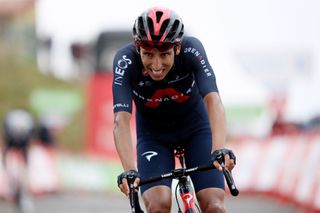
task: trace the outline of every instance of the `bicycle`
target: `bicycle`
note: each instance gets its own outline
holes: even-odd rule
[[[156,177],[153,177],[140,181],[139,186],[158,181],[164,179],[174,179],[178,180],[175,190],[175,197],[178,208],[178,213],[201,213],[200,207],[198,205],[195,200],[196,199],[190,175],[197,172],[206,171],[212,169],[216,169],[212,164],[206,165],[190,168],[186,168],[184,154],[184,148],[178,147],[175,151],[174,155],[178,158],[181,166],[181,168],[175,169],[168,173],[166,173]],[[130,190],[129,197],[130,205],[132,213],[144,213],[140,206],[138,193],[137,188],[135,188],[133,184],[134,180],[134,176],[129,174],[127,178]],[[232,176],[231,172],[225,168],[224,163],[223,154],[222,152],[218,154],[218,160],[222,167],[224,176],[228,186],[231,195],[236,196],[240,193],[236,186]],[[178,187],[179,189],[180,197],[184,206],[183,211],[181,209],[178,198]]]
[[[5,153],[4,159],[5,161],[5,169],[7,174],[9,187],[10,191],[10,198],[13,202],[17,213],[32,213],[34,210],[33,202],[31,198],[31,195],[28,190],[28,186],[26,175],[26,169],[25,157],[22,148],[14,148],[10,147]]]

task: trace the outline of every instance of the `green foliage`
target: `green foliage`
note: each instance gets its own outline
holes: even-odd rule
[[[5,112],[12,108],[21,107],[31,111],[36,118],[38,116],[35,111],[31,106],[30,101],[30,96],[33,90],[38,88],[59,89],[70,90],[79,92],[84,100],[84,92],[80,82],[74,82],[72,83],[59,80],[49,75],[45,75],[39,72],[34,61],[27,59],[20,58],[9,55],[1,55],[0,60],[0,118],[2,122]],[[84,117],[83,106],[72,119],[70,125],[63,129],[58,139],[58,145],[68,148],[77,149],[79,150],[83,148],[84,138]]]

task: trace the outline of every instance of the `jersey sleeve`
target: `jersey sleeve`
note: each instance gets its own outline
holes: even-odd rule
[[[131,113],[132,113],[132,92],[130,78],[131,80],[131,75],[133,67],[132,60],[133,57],[129,50],[124,49],[120,49],[117,53],[114,58],[113,65],[113,83],[112,87],[113,97],[113,110],[114,112],[125,111]]]
[[[184,47],[183,48],[183,53],[186,58],[185,59],[185,63],[187,63],[194,71],[197,86],[198,86],[200,93],[203,97],[209,93],[212,92],[218,92],[218,88],[216,82],[216,78],[213,70],[209,62],[204,48],[200,40],[194,37],[188,37],[188,39],[185,43]]]

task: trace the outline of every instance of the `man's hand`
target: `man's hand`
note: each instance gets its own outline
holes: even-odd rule
[[[131,184],[131,188],[137,188],[139,184],[140,180],[140,174],[135,170],[129,170],[124,172],[119,175],[117,180],[118,186],[123,193],[128,196],[129,196],[130,190],[130,186]]]
[[[223,166],[230,171],[233,169],[236,164],[236,157],[232,151],[233,150],[227,149],[217,149],[219,150],[215,150],[212,154],[212,158],[211,159],[212,161],[214,166],[221,171],[222,171],[222,166]]]

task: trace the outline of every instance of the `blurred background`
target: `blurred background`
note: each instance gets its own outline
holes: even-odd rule
[[[6,111],[20,106],[31,111],[38,125],[47,127],[54,138],[54,151],[35,145],[30,151],[30,188],[34,195],[39,209],[52,205],[69,196],[74,198],[74,191],[88,196],[88,202],[70,198],[69,211],[75,210],[79,204],[99,206],[98,201],[104,204],[94,212],[116,212],[117,207],[124,206],[122,212],[127,211],[127,201],[116,189],[116,177],[122,170],[114,147],[112,134],[113,120],[111,84],[112,80],[112,61],[116,50],[131,41],[131,31],[134,20],[145,9],[152,6],[165,6],[174,9],[184,20],[186,34],[198,37],[203,43],[216,76],[221,96],[226,109],[228,124],[228,146],[235,150],[239,162],[234,171],[234,177],[241,194],[239,198],[229,197],[227,202],[230,212],[249,212],[264,209],[268,212],[320,212],[320,169],[318,165],[320,158],[320,56],[319,0],[254,0],[230,1],[202,0],[188,3],[177,0],[150,1],[142,0],[131,1],[119,0],[112,3],[101,0],[66,0],[62,1],[46,0],[0,0],[0,118],[2,122]],[[5,197],[5,181],[0,168],[0,197]],[[116,199],[120,197],[114,206],[108,207],[104,197]],[[8,208],[4,198],[0,203],[0,210]],[[52,200],[42,200],[47,197]]]

